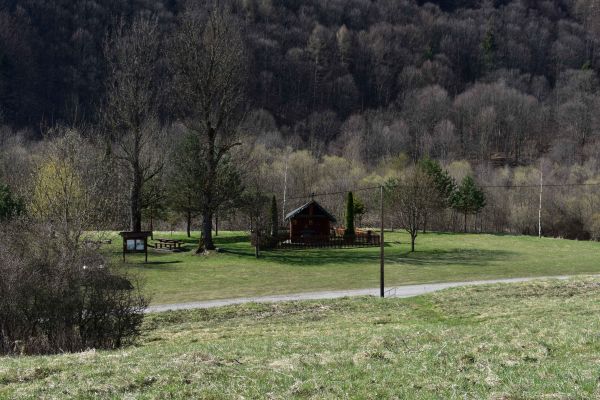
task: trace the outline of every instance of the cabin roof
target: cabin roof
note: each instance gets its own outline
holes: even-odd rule
[[[314,205],[317,210],[324,216],[328,218],[330,221],[335,223],[338,220],[332,215],[318,203],[314,200],[312,200],[307,203],[301,206],[287,214],[285,218],[286,221],[291,219],[297,216],[310,207],[308,206]]]

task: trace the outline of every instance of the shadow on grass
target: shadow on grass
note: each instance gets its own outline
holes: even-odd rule
[[[176,264],[181,263],[181,261],[179,260],[172,260],[168,261],[150,261],[144,265],[159,265]]]
[[[451,265],[474,266],[486,266],[491,262],[508,260],[520,255],[516,252],[501,250],[473,249],[452,249],[448,250],[439,250],[416,252],[412,253],[407,251],[400,252],[386,257],[387,261],[403,265],[420,266],[444,266]]]
[[[128,268],[151,269],[158,269],[166,271],[170,269],[164,267],[167,267],[175,264],[179,264],[182,262],[178,260],[164,261],[154,261],[150,260],[145,264],[142,259],[138,262],[132,262],[125,264]]]
[[[249,235],[238,234],[240,235],[228,236],[213,236],[213,240],[216,246],[236,244],[242,245],[247,244],[250,242]],[[197,236],[188,237],[186,236],[177,235],[176,237],[169,237],[169,239],[176,239],[182,241],[186,245],[193,245],[194,249],[198,245],[199,237]]]
[[[199,239],[195,237],[185,237],[178,239],[181,240],[184,244],[188,245],[191,244],[195,246],[197,246],[198,242]]]
[[[474,266],[484,266],[492,262],[514,258],[519,253],[503,250],[465,249],[451,249],[449,250],[419,251],[412,253],[408,251],[388,251],[385,257],[387,262],[402,265],[430,267],[451,265]],[[352,249],[328,249],[263,251],[261,257],[261,261],[272,263],[295,266],[301,266],[348,265],[376,264],[379,260],[379,248],[354,248]],[[247,251],[238,249],[234,250],[227,250],[226,253],[254,259],[254,250],[250,247]]]
[[[261,249],[261,259],[272,261],[283,255],[292,255],[292,257],[303,257],[304,254],[310,254],[321,255],[326,254],[336,258],[338,252],[344,253],[348,251],[365,250],[370,250],[377,249],[377,253],[379,250],[379,246],[355,246],[357,247],[333,248],[319,248],[297,249],[285,249],[267,250]],[[234,255],[255,257],[255,248],[248,243],[242,243],[238,242],[233,242],[239,245],[221,248],[222,253],[226,253]],[[387,248],[392,246],[392,242],[387,242],[383,245]]]
[[[240,234],[233,236],[220,236],[212,237],[217,247],[224,245],[231,244],[245,245],[243,244],[250,245],[250,239],[249,235]]]

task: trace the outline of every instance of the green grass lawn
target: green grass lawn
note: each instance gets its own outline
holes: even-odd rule
[[[203,256],[194,255],[197,238],[188,240],[183,234],[157,233],[156,237],[171,237],[187,240],[186,252],[176,253],[150,251],[149,264],[144,265],[142,255],[128,255],[124,269],[142,276],[154,304],[160,304],[215,299],[328,290],[378,287],[379,272],[379,248],[294,250],[262,252],[262,257],[258,261],[245,233],[224,232],[217,239],[217,245],[227,252]],[[390,286],[420,283],[550,275],[600,273],[600,243],[519,236],[476,234],[453,234],[431,233],[418,236],[416,253],[409,253],[409,236],[403,233],[386,233],[386,284]],[[121,239],[117,237],[109,248],[116,260],[120,260]]]
[[[179,253],[150,251],[148,265],[143,265],[143,255],[129,255],[123,268],[142,277],[154,304],[161,304],[227,298],[316,291],[377,287],[379,283],[379,248],[293,250],[263,251],[260,259],[256,259],[246,234],[239,232],[222,232],[217,239],[217,245],[226,252],[202,256],[195,255],[193,250],[197,239],[188,239],[182,234],[162,233],[155,234],[156,237],[186,239],[185,252]],[[386,233],[386,282],[388,286],[421,283],[533,276],[600,273],[600,243],[520,236],[430,233],[418,236],[416,253],[409,253],[408,235],[400,232]],[[119,263],[121,243],[118,236],[107,249]]]
[[[0,358],[0,399],[124,398],[139,399],[394,399],[587,399],[600,398],[600,279],[587,278],[568,281],[538,281],[533,283],[456,288],[416,298],[400,299],[357,298],[336,300],[243,305],[216,309],[173,312],[149,316],[145,322],[145,332],[138,345],[116,351],[90,351],[79,354],[36,357]]]

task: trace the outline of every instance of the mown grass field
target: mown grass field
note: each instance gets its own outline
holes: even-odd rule
[[[226,252],[201,257],[193,254],[197,239],[187,239],[183,234],[159,232],[155,237],[186,239],[185,253],[149,252],[149,264],[144,265],[142,255],[128,255],[124,270],[141,275],[154,304],[161,304],[216,299],[329,290],[352,289],[378,287],[379,271],[379,248],[327,249],[264,252],[258,261],[245,233],[237,232],[224,232],[217,237],[217,245]],[[454,234],[430,233],[418,236],[416,253],[409,253],[409,235],[399,232],[387,232],[386,237],[386,282],[388,286],[421,283],[518,277],[600,273],[600,243],[543,238],[479,234]],[[120,262],[121,239],[116,236],[112,246],[106,248]]]
[[[458,288],[410,299],[359,298],[335,300],[235,306],[216,309],[173,312],[149,316],[145,322],[145,332],[138,345],[116,351],[93,351],[77,354],[38,357],[0,358],[0,398],[7,399],[122,399],[344,399],[591,399],[600,397],[600,279],[586,278],[567,281],[540,281],[529,283]]]

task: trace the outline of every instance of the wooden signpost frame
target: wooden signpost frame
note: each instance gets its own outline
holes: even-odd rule
[[[146,231],[140,232],[120,232],[119,234],[123,239],[123,261],[125,261],[126,254],[134,254],[145,253],[145,263],[149,262],[148,261],[148,239],[152,234],[152,232]],[[129,241],[133,241],[133,248],[131,248],[127,245]],[[143,249],[139,248],[140,240],[143,244]]]

